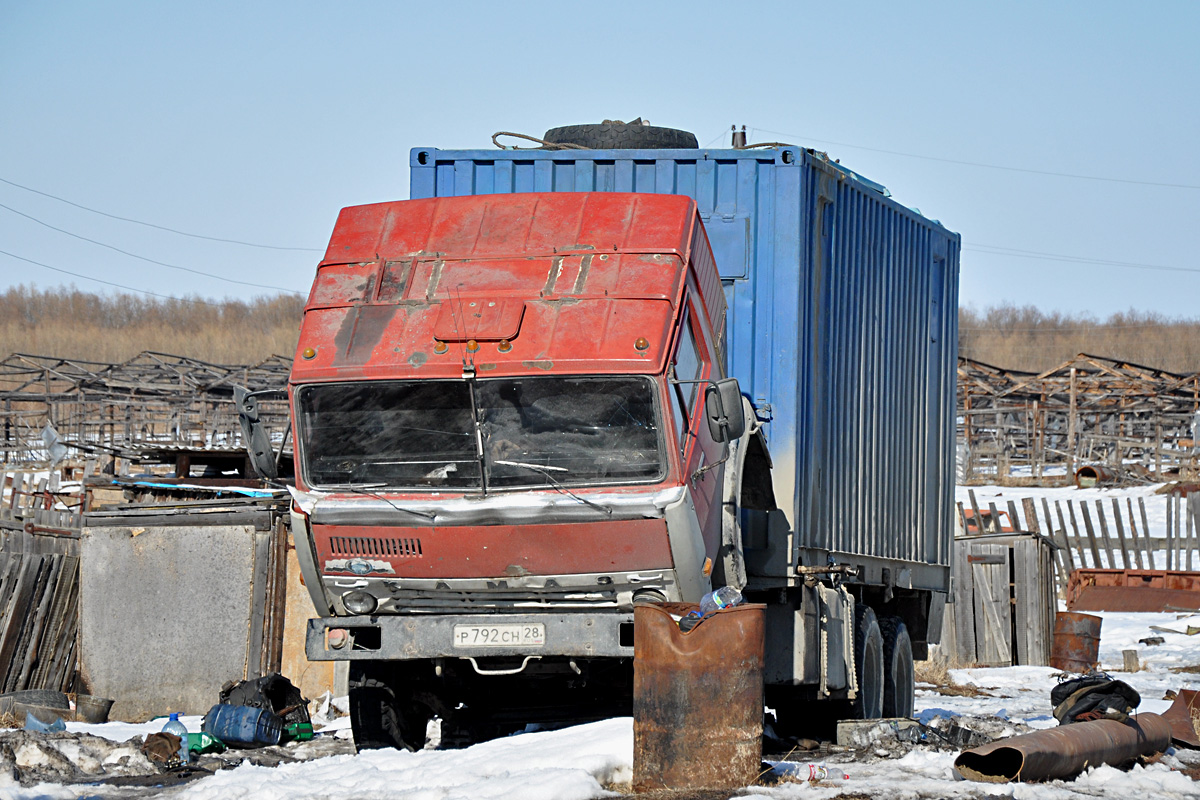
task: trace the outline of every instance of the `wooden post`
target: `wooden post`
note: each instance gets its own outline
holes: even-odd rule
[[[1130,531],[1134,553],[1138,569],[1149,568],[1153,569],[1153,562],[1148,550],[1149,545],[1148,538],[1145,548],[1139,543],[1137,524],[1134,514],[1132,504],[1132,498],[1127,498],[1127,506],[1130,525]],[[1147,549],[1147,559],[1150,566],[1146,568],[1143,563],[1142,552],[1143,549]],[[1113,501],[1115,506],[1117,501],[1114,497]]]
[[[1114,522],[1122,554],[1125,569],[1131,569],[1133,562],[1130,557],[1125,535],[1124,527],[1121,515],[1119,504],[1116,498],[1112,498],[1111,501],[1114,514]],[[1139,560],[1139,569],[1140,567],[1140,558]]]
[[[1142,529],[1147,542],[1148,564],[1148,569],[1157,569],[1154,556],[1153,542],[1147,519],[1147,514],[1145,509],[1144,498],[1138,497],[1139,505],[1142,522]]]
[[[1194,507],[1195,493],[1190,491],[1186,498],[1184,508],[1184,513],[1186,524],[1186,540],[1187,544],[1186,561],[1186,569],[1191,572],[1192,569],[1193,550],[1195,549],[1194,537],[1196,532],[1194,526]]]
[[[1081,501],[1080,506],[1083,517],[1087,535],[1087,541],[1093,560],[1092,568],[1103,568],[1096,538],[1086,503]],[[1068,500],[1068,509],[1070,513],[1073,526],[1075,525],[1075,516],[1073,503]]]
[[[1109,560],[1109,568],[1114,569],[1117,567],[1113,551],[1113,547],[1103,506],[1102,501],[1098,499],[1095,502],[1098,519]],[[1129,569],[1128,558],[1123,546],[1121,548],[1123,568]]]
[[[1068,433],[1067,450],[1069,455],[1068,466],[1068,474],[1073,476],[1075,469],[1077,434],[1077,369],[1073,365],[1070,369],[1069,402]]]
[[[1074,558],[1067,538],[1065,521],[1064,521],[1061,509],[1056,500],[1056,507],[1058,515],[1059,525],[1054,537],[1061,549],[1067,568],[1067,574],[1063,576],[1061,582],[1064,590],[1070,573],[1074,571],[1075,567]],[[1055,530],[1051,516],[1048,502],[1043,496],[1042,501],[1044,514],[1051,531]]]
[[[1155,417],[1155,477],[1157,481],[1162,481],[1162,455],[1163,435],[1161,417],[1156,410]]]
[[[1140,670],[1138,653],[1136,649],[1122,650],[1123,660],[1123,671],[1128,672],[1136,672]]]
[[[1173,502],[1173,494],[1166,497],[1166,537],[1165,541],[1166,557],[1166,569],[1170,571],[1173,567],[1173,547],[1172,536],[1174,528],[1172,514],[1174,509]]]

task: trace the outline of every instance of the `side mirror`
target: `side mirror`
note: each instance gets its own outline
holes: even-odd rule
[[[243,440],[253,467],[260,476],[267,479],[277,478],[277,469],[269,434],[259,418],[257,393],[250,393],[239,385],[233,388],[234,401],[243,435]]]
[[[708,384],[705,394],[705,411],[712,438],[719,443],[739,439],[745,433],[745,421],[739,384],[736,378],[729,378]]]

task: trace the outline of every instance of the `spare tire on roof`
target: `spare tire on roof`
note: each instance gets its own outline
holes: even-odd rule
[[[694,134],[686,131],[670,128],[652,126],[644,123],[640,118],[628,123],[617,120],[606,120],[602,123],[565,126],[548,130],[542,139],[553,144],[572,144],[593,149],[698,149],[698,143]]]

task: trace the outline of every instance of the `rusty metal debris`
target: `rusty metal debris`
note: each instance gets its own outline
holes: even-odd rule
[[[1106,764],[1116,766],[1129,762],[1140,756],[1165,751],[1170,744],[1173,730],[1165,718],[1156,714],[1145,713],[1132,718],[1125,723],[1107,719],[1076,723],[1001,740],[962,753],[955,761],[955,768],[964,778],[976,781],[998,783],[1015,781],[1030,782],[1070,778],[1088,767]]]
[[[1200,732],[1197,728],[1200,722],[1200,691],[1181,689],[1177,693],[1173,703],[1162,716],[1169,724],[1173,741],[1194,748],[1200,748]]]
[[[1111,468],[1101,465],[1092,464],[1080,467],[1075,471],[1074,480],[1077,488],[1093,488],[1097,486],[1111,485],[1117,482],[1118,478],[1117,472]]]
[[[680,615],[695,607],[666,604],[635,607],[634,682],[634,790],[639,792],[666,789],[734,789],[753,783],[761,767],[763,719],[763,662],[764,606],[749,603],[714,613],[688,632],[682,632],[670,613]]]
[[[1067,612],[1057,612],[1055,618],[1055,626],[1052,649],[1049,664],[1052,668],[1073,672],[1086,672],[1097,663],[1102,618],[1087,614]]]
[[[1073,611],[1107,611],[1160,612],[1166,610],[1200,610],[1200,572],[1177,570],[1131,570],[1082,568],[1073,572],[1068,583],[1066,597],[1067,607]]]

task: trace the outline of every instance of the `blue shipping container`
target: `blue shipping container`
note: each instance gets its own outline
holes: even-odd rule
[[[894,560],[909,562],[908,574],[890,576],[915,588],[947,590],[952,529],[959,235],[890,199],[884,189],[814,151],[790,146],[743,150],[446,150],[414,148],[411,157],[411,198],[549,191],[607,191],[681,194],[698,202],[727,295],[727,367],[757,407],[772,456],[776,499],[793,528],[793,563],[820,564],[838,552],[876,559],[875,568],[895,567]]]

